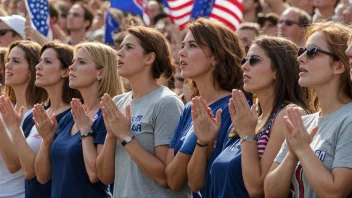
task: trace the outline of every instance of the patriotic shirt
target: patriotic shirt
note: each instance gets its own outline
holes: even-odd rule
[[[319,159],[331,173],[334,168],[352,168],[352,159],[351,155],[352,145],[352,103],[349,103],[329,115],[320,117],[318,112],[314,114],[303,116],[302,118],[305,128],[309,131],[318,124],[319,128],[310,145],[311,148],[316,154]],[[298,198],[318,198],[318,196],[311,187],[300,162],[298,162],[296,169],[292,177],[293,197]],[[280,163],[283,161],[288,151],[286,143],[284,143],[279,153],[274,161]],[[319,175],[319,172],[314,173]]]
[[[278,108],[276,112],[272,115],[268,124],[264,130],[259,134],[258,134],[256,138],[257,142],[258,153],[261,158],[263,154],[268,143],[270,136],[270,134],[271,128],[276,118],[276,117],[281,110],[282,108],[286,106],[286,104],[281,104]]]
[[[249,195],[246,189],[243,178],[242,171],[242,166],[241,157],[242,153],[240,139],[238,136],[231,138],[227,138],[224,144],[222,152],[219,155],[214,161],[211,167],[210,171],[210,175],[212,183],[208,188],[210,189],[210,194],[206,197],[214,197],[221,198],[234,197],[249,198]],[[281,110],[285,105],[283,104],[279,106],[277,111],[273,114],[266,127],[265,130],[256,136],[258,151],[258,155],[262,157],[269,139],[270,135],[271,128],[274,122],[276,117]],[[228,130],[228,134],[232,131],[233,127],[232,124]]]

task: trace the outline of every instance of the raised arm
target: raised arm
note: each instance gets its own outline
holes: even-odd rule
[[[101,144],[95,145],[93,136],[89,136],[82,139],[83,158],[84,158],[85,167],[87,171],[88,176],[91,183],[95,183],[99,181],[98,173],[97,169],[96,164],[97,157],[101,151],[103,147],[103,145]],[[80,131],[81,135],[91,132],[92,121],[89,117],[87,113],[85,111],[79,99],[72,99],[71,105],[72,113],[77,129]]]
[[[36,158],[35,154],[29,146],[24,135],[22,130],[20,126],[23,119],[23,106],[17,113],[14,108],[12,102],[4,97],[1,97],[0,103],[2,107],[1,110],[4,120],[4,122],[12,135],[12,141],[17,143],[13,150],[15,150],[24,174],[25,179],[31,179],[35,177],[35,172],[34,168],[35,158]]]
[[[105,117],[103,114],[104,120],[105,126],[106,126],[107,134],[103,148],[101,152],[98,156],[96,165],[97,167],[98,175],[101,181],[105,184],[110,184],[114,182],[115,172],[115,155],[117,139],[115,135],[112,132],[108,121],[105,120],[106,115]],[[101,108],[103,108],[103,104],[101,102]]]
[[[244,140],[241,144],[242,148],[242,172],[245,185],[248,192],[251,197],[262,197],[264,194],[264,180],[271,166],[273,161],[281,147],[284,140],[284,136],[283,129],[285,129],[283,118],[286,114],[286,112],[284,108],[276,117],[271,129],[270,135],[270,139],[261,158],[259,156],[257,146],[257,141],[248,142]],[[250,110],[245,97],[241,91],[234,90],[232,99],[230,101],[230,112],[234,128],[241,138],[248,136],[255,136],[255,128],[257,124],[257,115],[255,107],[254,105]],[[302,109],[302,114],[306,114],[305,113]]]
[[[131,142],[125,145],[126,150],[137,165],[142,169],[145,174],[151,178],[162,187],[167,187],[166,174],[165,175],[166,162],[166,158],[168,147],[167,145],[159,145],[154,148],[155,155],[149,152],[134,138]],[[124,137],[131,136],[130,128],[131,122],[130,108],[128,105],[126,108],[126,117],[121,113],[109,95],[105,94],[102,100],[103,104],[103,108],[104,118],[109,124],[112,131],[117,138],[122,142]]]
[[[21,168],[21,166],[13,143],[8,133],[2,120],[0,118],[0,136],[1,134],[0,143],[0,153],[8,170],[10,173],[14,173],[20,170]]]
[[[192,100],[192,119],[194,127],[195,132],[197,137],[197,145],[189,163],[187,170],[189,185],[194,192],[198,192],[205,185],[207,165],[208,158],[210,155],[214,147],[212,143],[215,141],[220,129],[221,123],[221,115],[222,111],[218,110],[215,118],[210,114],[207,106],[205,101],[201,97],[197,97]]]
[[[310,186],[319,197],[346,197],[351,193],[352,175],[352,165],[351,161],[345,159],[350,159],[350,155],[352,140],[352,136],[350,132],[352,127],[352,121],[347,121],[352,119],[346,119],[347,123],[344,123],[339,130],[339,136],[337,140],[333,163],[332,172],[330,172],[320,160],[310,146],[313,135],[308,133],[305,128],[297,108],[288,108],[288,119],[284,120],[287,122],[288,128],[286,135],[286,140],[292,150],[298,158],[301,164]]]
[[[33,118],[35,122],[35,125],[40,135],[43,138],[39,152],[35,161],[35,172],[38,180],[41,184],[45,184],[51,179],[52,175],[52,171],[50,155],[50,149],[52,144],[54,140],[54,136],[57,128],[57,123],[55,114],[50,120],[47,114],[42,105],[35,105],[33,112]]]

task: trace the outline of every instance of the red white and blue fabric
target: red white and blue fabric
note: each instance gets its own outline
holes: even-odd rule
[[[30,18],[32,21],[32,27],[36,27],[34,28],[50,40],[54,39],[53,38],[52,31],[50,25],[50,17],[48,0],[25,0],[25,2]]]
[[[243,15],[243,7],[242,0],[163,0],[165,11],[176,25],[182,30],[186,25],[189,20],[194,19],[200,17],[210,18],[210,19],[219,21],[223,23],[232,29],[236,30],[242,21]]]
[[[149,25],[150,23],[150,19],[147,12],[147,6],[148,0],[111,0],[111,4],[110,5],[111,7],[119,9],[123,11],[128,12],[142,16],[144,21],[146,25]]]
[[[268,143],[270,136],[270,134],[271,128],[275,120],[275,119],[281,110],[283,108],[287,105],[285,104],[281,104],[278,108],[276,112],[271,117],[267,126],[262,133],[261,133],[256,137],[257,141],[257,147],[259,156],[262,157],[264,153],[266,147]]]

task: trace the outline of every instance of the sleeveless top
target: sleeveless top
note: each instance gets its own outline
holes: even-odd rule
[[[261,158],[263,154],[268,143],[270,136],[271,128],[277,116],[281,110],[283,108],[288,104],[282,104],[278,107],[277,111],[273,114],[268,123],[266,127],[261,133],[257,134],[256,138],[257,142],[258,153]]]

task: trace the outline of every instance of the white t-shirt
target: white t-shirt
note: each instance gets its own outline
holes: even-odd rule
[[[25,184],[24,175],[22,169],[13,174],[11,174],[8,170],[4,161],[1,155],[0,156],[0,198],[24,198],[25,196]],[[24,113],[24,116],[21,125],[22,128],[23,121],[32,111],[34,109],[30,109]],[[7,132],[11,139],[11,133],[7,129]],[[2,115],[0,113],[0,119],[2,119]]]

